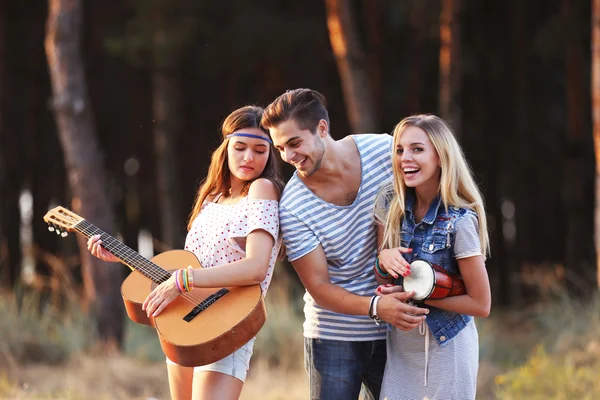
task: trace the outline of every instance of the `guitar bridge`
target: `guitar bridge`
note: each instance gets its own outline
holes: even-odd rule
[[[183,319],[187,322],[191,321],[200,313],[206,309],[215,302],[229,292],[229,289],[224,288],[209,296],[199,304],[190,311]]]

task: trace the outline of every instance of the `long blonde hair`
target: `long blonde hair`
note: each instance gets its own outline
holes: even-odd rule
[[[463,152],[455,137],[451,128],[444,120],[434,115],[415,115],[406,118],[396,125],[393,132],[394,141],[392,150],[394,179],[393,184],[393,191],[389,205],[389,209],[382,222],[384,226],[383,245],[392,248],[400,246],[401,240],[401,224],[405,214],[406,186],[404,182],[402,171],[395,159],[397,146],[403,132],[409,127],[418,127],[426,133],[433,145],[440,160],[441,174],[439,191],[441,195],[441,199],[446,209],[450,206],[470,209],[477,213],[479,225],[479,234],[482,254],[489,255],[489,237],[487,229],[487,220],[482,196],[474,179]]]
[[[190,230],[194,220],[200,212],[203,204],[208,196],[215,196],[219,194],[228,196],[231,185],[230,180],[231,174],[228,165],[228,158],[227,147],[229,142],[228,135],[241,129],[250,128],[256,128],[261,129],[268,137],[268,132],[260,123],[264,111],[261,107],[253,106],[245,106],[234,111],[225,119],[222,125],[221,132],[223,140],[219,147],[213,152],[206,179],[201,184],[196,194],[196,199],[188,220],[188,230]],[[268,159],[264,169],[259,178],[265,178],[271,180],[276,186],[280,195],[283,189],[283,183],[279,166],[279,162],[272,145],[270,145]],[[248,194],[249,187],[252,182],[248,181],[243,184],[242,195]]]

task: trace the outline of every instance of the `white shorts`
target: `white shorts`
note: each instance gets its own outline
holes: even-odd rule
[[[236,378],[243,382],[244,382],[249,368],[250,360],[252,355],[255,338],[252,338],[249,342],[233,353],[213,363],[201,366],[194,367],[194,373],[202,371],[210,371],[219,372]],[[177,364],[167,358],[166,361],[168,364],[177,365]]]

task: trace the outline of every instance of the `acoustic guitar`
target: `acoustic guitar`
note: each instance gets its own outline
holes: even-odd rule
[[[190,367],[210,364],[236,351],[256,335],[266,321],[266,310],[260,285],[218,288],[195,288],[190,292],[181,295],[169,305],[156,317],[147,317],[146,312],[142,310],[142,303],[155,287],[169,278],[174,270],[190,265],[195,269],[202,268],[194,253],[184,250],[173,250],[162,253],[149,260],[78,215],[67,209],[59,206],[47,212],[43,219],[49,225],[49,229],[63,236],[70,232],[76,232],[88,238],[95,235],[101,235],[102,246],[133,270],[123,282],[121,288],[121,293],[127,313],[130,319],[138,323],[155,327],[163,350],[166,356],[176,364]]]

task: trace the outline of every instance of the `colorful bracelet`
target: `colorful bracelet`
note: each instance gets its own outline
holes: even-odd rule
[[[177,270],[174,275],[175,275],[175,281],[177,289],[181,292],[179,293],[183,293],[183,290],[180,282],[179,275],[179,270]]]
[[[193,268],[192,266],[188,266],[186,270],[187,274],[187,278],[189,290],[190,292],[194,287],[194,281]]]
[[[392,275],[390,273],[386,273],[382,271],[380,266],[379,263],[379,254],[376,258],[374,268],[376,273],[380,278],[384,279],[388,279],[392,278]]]
[[[187,274],[185,270],[186,269],[181,269],[181,271],[183,279],[183,284],[185,292],[189,292],[189,286],[187,278]]]

